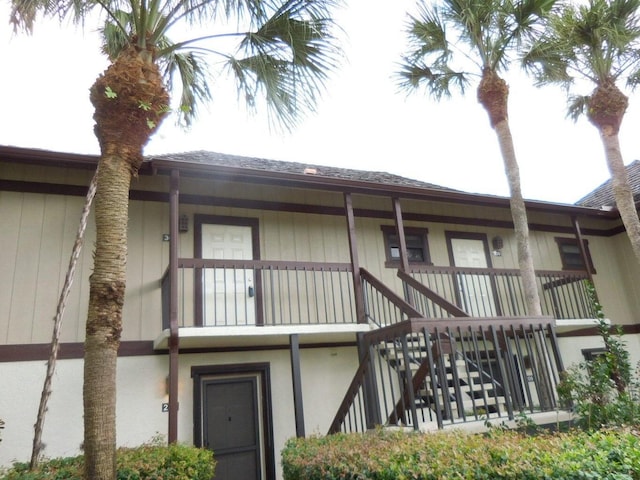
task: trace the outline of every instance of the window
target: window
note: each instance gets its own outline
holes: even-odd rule
[[[579,247],[577,239],[571,238],[564,238],[556,237],[555,239],[558,245],[562,264],[563,270],[586,270]],[[584,240],[584,245],[585,251],[591,272],[596,274],[589,250],[588,241]]]
[[[432,265],[428,248],[427,238],[428,230],[423,228],[406,227],[404,230],[408,259],[409,263]],[[400,245],[395,227],[391,226],[381,226],[384,238],[386,258],[385,266],[397,268],[400,264]]]

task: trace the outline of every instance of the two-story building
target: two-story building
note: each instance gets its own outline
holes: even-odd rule
[[[513,419],[521,411],[547,420],[560,414],[556,391],[559,371],[602,346],[593,327],[594,310],[585,286],[591,281],[610,321],[623,326],[632,353],[639,345],[640,273],[616,209],[605,206],[606,184],[584,206],[527,201],[531,242],[544,318],[526,317],[508,198],[467,193],[387,174],[201,152],[148,157],[131,188],[126,304],[118,370],[118,444],[137,445],[158,436],[212,448],[219,463],[216,479],[280,479],[279,453],[288,437],[342,431],[361,431],[379,424],[427,430]],[[0,416],[6,423],[0,448],[0,466],[29,457],[55,311],[88,184],[97,166],[97,157],[0,146],[0,328]],[[90,224],[62,328],[62,343],[44,434],[47,456],[74,455],[82,449],[82,366],[84,329],[95,232]]]

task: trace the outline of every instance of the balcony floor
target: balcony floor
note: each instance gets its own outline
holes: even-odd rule
[[[325,324],[323,325],[290,325],[268,326],[200,327],[183,327],[179,329],[179,344],[181,349],[214,348],[235,348],[257,346],[267,347],[284,346],[289,345],[289,335],[298,334],[300,345],[307,345],[330,344],[351,342],[355,343],[357,334],[370,331],[370,327],[366,324]],[[168,350],[169,329],[164,329],[154,342],[154,350]]]

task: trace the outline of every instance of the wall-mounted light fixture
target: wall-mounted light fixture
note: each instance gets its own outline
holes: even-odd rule
[[[501,251],[504,246],[504,242],[502,237],[500,236],[496,236],[492,238],[492,244],[493,252],[492,252],[494,256],[502,256]]]
[[[189,228],[189,218],[187,214],[182,214],[179,216],[178,227],[179,232],[184,233],[188,232]]]

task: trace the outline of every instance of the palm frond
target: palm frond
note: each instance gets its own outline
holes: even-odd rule
[[[585,116],[588,112],[590,96],[570,96],[568,102],[567,117],[573,120],[573,121],[577,121],[584,113]]]
[[[235,78],[239,94],[250,108],[255,107],[258,94],[265,98],[271,120],[286,128],[290,128],[303,110],[314,110],[318,94],[328,73],[336,68],[340,55],[340,50],[333,32],[334,25],[332,20],[328,18],[321,2],[305,0],[289,0],[273,13],[260,27],[244,36],[237,54],[229,57],[228,70]]]
[[[163,67],[163,75],[167,80],[167,86],[170,91],[180,88],[181,92],[178,110],[180,123],[189,126],[197,115],[199,105],[212,99],[209,84],[211,80],[210,69],[203,55],[199,55],[194,52],[174,52],[163,56],[160,60]],[[179,76],[179,86],[175,86],[176,76]]]
[[[438,101],[446,97],[450,97],[454,90],[464,94],[470,82],[467,74],[463,72],[457,72],[448,67],[446,64],[440,64],[429,66],[419,61],[412,61],[412,59],[404,58],[396,75],[398,80],[398,87],[402,90],[409,92],[424,87],[430,96]]]

